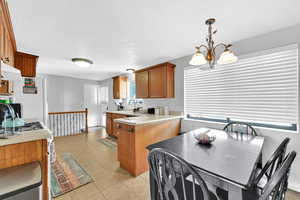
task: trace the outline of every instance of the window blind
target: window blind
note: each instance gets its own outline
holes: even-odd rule
[[[259,53],[259,55],[241,57],[238,62],[232,64],[218,65],[212,70],[206,71],[196,68],[186,69],[184,75],[184,103],[185,113],[192,117],[215,119],[225,119],[229,118],[233,121],[239,121],[285,125],[298,124],[298,45],[293,45],[288,47]]]

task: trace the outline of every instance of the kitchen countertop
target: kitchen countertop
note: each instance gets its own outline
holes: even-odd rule
[[[139,116],[135,117],[131,117],[116,119],[113,121],[116,122],[131,125],[142,125],[152,123],[160,122],[169,120],[180,119],[184,117],[183,115],[154,115],[146,114],[142,114]]]
[[[29,131],[18,132],[14,135],[10,136],[9,135],[7,139],[0,139],[0,146],[4,146],[7,145],[20,143],[32,141],[46,139],[50,138],[52,135],[50,130],[41,122],[40,122],[44,128],[44,129]]]
[[[147,114],[139,112],[135,112],[128,110],[127,111],[125,110],[121,111],[106,111],[106,113],[119,114],[131,116],[138,116],[147,115]]]

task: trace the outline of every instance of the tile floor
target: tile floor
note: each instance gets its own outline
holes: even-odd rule
[[[97,141],[97,139],[106,136],[105,130],[101,128],[94,128],[90,130],[88,135],[84,134],[73,136],[60,137],[55,139],[56,150],[58,154],[65,152],[71,153],[80,164],[93,177],[94,181],[62,196],[55,198],[55,200],[129,200],[149,200],[149,193],[148,172],[138,177],[132,177],[125,171],[119,167],[119,163],[117,161],[117,151],[110,148]],[[295,192],[288,192],[286,200],[300,200],[300,194]]]

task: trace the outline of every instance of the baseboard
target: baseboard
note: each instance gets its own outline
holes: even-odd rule
[[[291,190],[298,192],[300,192],[300,185],[296,183],[289,182],[288,188]]]

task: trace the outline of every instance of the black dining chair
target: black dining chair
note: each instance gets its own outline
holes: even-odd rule
[[[278,168],[267,183],[262,190],[262,192],[257,192],[259,191],[254,188],[251,190],[247,190],[243,191],[243,200],[284,200],[285,198],[285,194],[287,190],[288,186],[288,181],[290,169],[293,162],[296,156],[296,152],[292,150],[292,152],[288,154],[284,160],[282,165]]]
[[[233,122],[229,122],[223,129],[224,131],[229,132],[245,134],[256,136],[257,136],[256,130],[250,125],[246,123],[242,122],[238,122],[232,121]]]
[[[226,125],[223,129],[225,131],[230,133],[247,134],[245,135],[257,136],[257,132],[256,131],[252,126],[247,123],[243,122],[232,121],[227,124]],[[262,154],[261,154],[258,162],[257,165],[258,168],[262,168]]]
[[[282,164],[285,157],[287,146],[290,140],[289,138],[285,138],[281,143],[276,149],[270,158],[267,162],[262,169],[258,166],[253,173],[255,175],[252,183],[252,187],[257,189],[261,191],[267,183],[271,178],[274,173]],[[216,192],[219,197],[222,197],[223,200],[227,200],[227,192],[219,188],[217,188]]]
[[[154,178],[154,182],[157,193],[151,195],[157,197],[154,199],[161,200],[217,200],[216,196],[208,190],[207,185],[201,177],[190,164],[177,155],[160,148],[156,148],[149,153],[148,160],[152,178]],[[186,179],[189,177],[189,180]]]
[[[277,148],[262,169],[256,169],[257,173],[256,171],[257,176],[255,178],[253,182],[253,185],[258,186],[262,189],[265,185],[271,178],[274,173],[282,164],[285,157],[287,146],[290,140],[289,138],[285,138]]]

